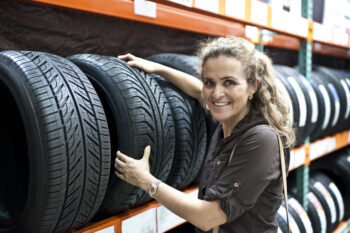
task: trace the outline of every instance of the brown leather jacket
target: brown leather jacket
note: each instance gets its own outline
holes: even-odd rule
[[[258,233],[277,232],[277,224],[275,216],[281,204],[283,196],[282,190],[283,186],[280,163],[278,139],[274,131],[261,116],[251,113],[239,122],[229,137],[223,139],[223,133],[221,124],[219,125],[214,134],[209,148],[207,158],[203,170],[199,191],[199,198],[206,200],[220,200],[222,209],[226,214],[228,219],[227,222],[219,227],[219,233]],[[285,150],[286,161],[289,161],[289,150]]]

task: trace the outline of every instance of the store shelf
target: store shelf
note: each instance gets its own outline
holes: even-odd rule
[[[323,138],[310,143],[309,145],[303,145],[297,148],[295,148],[291,151],[290,162],[289,170],[293,170],[303,165],[309,165],[311,161],[315,160],[330,153],[345,147],[350,144],[350,129],[345,131],[341,132],[334,135]]]
[[[168,210],[157,202],[153,200],[153,202],[147,204],[129,211],[127,211],[121,214],[104,220],[96,223],[84,228],[77,231],[74,233],[90,233],[94,232],[103,233],[138,233],[151,232],[158,233],[167,231],[182,224],[186,221]],[[186,190],[185,193],[197,199],[198,193],[198,187],[193,187]]]
[[[131,20],[184,30],[203,34],[220,36],[233,35],[247,38],[245,25],[250,25],[258,27],[261,29],[267,29],[279,33],[271,41],[265,42],[266,45],[290,49],[299,49],[299,39],[318,42],[314,47],[314,52],[329,55],[350,58],[350,54],[348,50],[350,47],[350,39],[349,35],[340,31],[320,24],[304,18],[295,16],[286,11],[277,9],[257,0],[234,0],[234,7],[229,7],[233,4],[233,0],[171,0],[151,0],[158,3],[146,11],[155,11],[152,17],[141,15],[142,13],[135,14],[134,0],[105,0],[101,1],[87,0],[30,0],[33,2],[91,12]],[[251,41],[258,43],[255,38]],[[143,12],[147,15],[149,12]]]
[[[346,221],[342,221],[333,233],[346,233],[350,232],[350,220]]]

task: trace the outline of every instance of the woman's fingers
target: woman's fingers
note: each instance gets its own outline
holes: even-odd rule
[[[149,160],[151,149],[152,148],[148,145],[149,146],[146,146],[144,150],[144,154],[142,159],[148,162]]]
[[[133,55],[129,53],[128,54],[120,55],[119,54],[118,59],[123,60],[134,60],[136,57]]]
[[[131,158],[124,154],[119,151],[117,151],[117,159],[118,157],[121,161],[126,162],[130,160]]]
[[[115,173],[117,177],[123,180],[125,179],[123,174],[119,172],[118,171],[117,169],[115,172]]]

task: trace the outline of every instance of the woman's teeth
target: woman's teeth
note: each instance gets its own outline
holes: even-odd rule
[[[229,102],[223,103],[221,103],[213,102],[214,106],[220,107],[225,106],[229,104]]]

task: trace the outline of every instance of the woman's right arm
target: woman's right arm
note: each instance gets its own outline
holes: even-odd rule
[[[196,99],[200,102],[202,101],[202,89],[203,85],[201,81],[195,77],[188,74],[169,67],[165,66],[161,64],[146,60],[135,56],[131,54],[127,54],[125,55],[121,55],[117,57],[122,60],[128,61],[128,65],[135,67],[144,71],[148,73],[155,73],[161,76],[174,85],[180,89],[185,93],[190,96]]]

